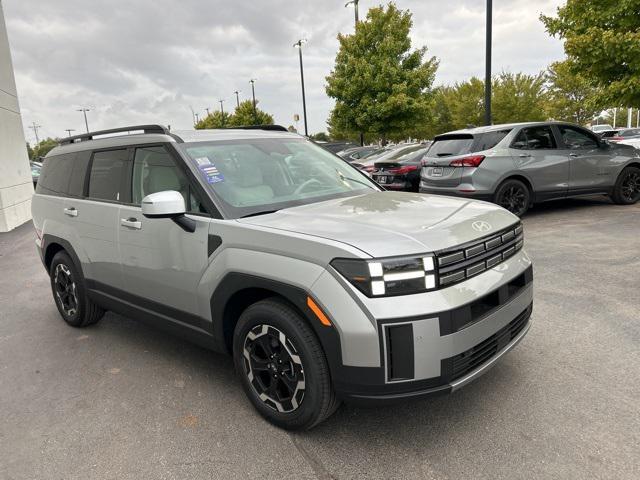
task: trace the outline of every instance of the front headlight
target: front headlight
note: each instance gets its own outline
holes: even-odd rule
[[[369,297],[378,297],[421,293],[436,289],[436,283],[435,261],[433,255],[422,255],[418,257],[397,257],[367,260],[361,259],[335,259],[331,262],[332,266],[360,291]]]

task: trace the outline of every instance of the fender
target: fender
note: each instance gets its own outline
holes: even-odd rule
[[[41,259],[48,274],[49,272],[47,262],[47,252],[51,244],[58,244],[68,253],[81,277],[82,281],[85,278],[79,258],[71,244],[66,240],[56,236],[48,234],[44,234],[42,238],[42,252]]]
[[[231,272],[224,276],[214,291],[210,301],[214,335],[220,351],[232,352],[233,330],[237,321],[238,310],[234,308],[234,296],[241,295],[248,300],[255,301],[274,296],[278,296],[289,302],[308,323],[320,341],[332,373],[337,372],[342,366],[341,346],[338,332],[335,328],[322,325],[307,305],[307,296],[314,297],[311,293],[301,288],[278,281],[248,274]],[[330,312],[324,312],[333,324]],[[247,302],[240,302],[244,306]]]

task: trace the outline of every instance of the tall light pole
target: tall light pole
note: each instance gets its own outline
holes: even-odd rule
[[[76,130],[74,129],[66,129],[64,130],[68,133],[68,137],[71,137],[71,132],[73,132]]]
[[[222,126],[224,126],[225,122],[223,105],[224,99],[220,99],[219,101],[221,110],[221,118]]]
[[[347,7],[351,4],[354,4],[355,24],[357,24],[359,20],[358,15],[358,6],[359,0],[349,0],[345,5],[345,7]]]
[[[253,104],[254,122],[258,121],[257,120],[256,102],[255,93],[254,83],[255,85],[255,79],[251,79],[249,83],[251,84],[252,92]]]
[[[304,39],[300,39],[292,46],[298,48],[299,56],[300,70],[302,93],[303,111],[303,115],[305,132],[305,136],[308,136],[307,120],[305,91],[304,82],[303,64],[302,53],[302,45],[307,41]]]
[[[487,0],[486,5],[486,57],[485,59],[486,63],[485,68],[485,97],[484,101],[485,111],[485,125],[492,125],[491,100],[491,66],[492,44],[492,0]]]
[[[207,116],[211,115],[210,114],[210,112],[209,108],[206,107],[205,110],[207,112]]]
[[[81,108],[76,111],[81,112],[82,112],[84,116],[85,124],[86,128],[86,132],[89,133],[89,129],[88,124],[87,115],[86,113],[91,110],[87,108]]]
[[[34,122],[32,122],[32,125],[28,127],[33,130],[36,140],[36,144],[40,144],[39,143],[38,129],[41,128],[41,125],[38,125]]]
[[[238,109],[240,105],[239,98],[239,93],[241,93],[237,90],[233,92],[235,94],[237,103],[237,107]]]
[[[194,113],[195,118],[196,122],[196,124],[199,123],[199,117],[198,113]]]

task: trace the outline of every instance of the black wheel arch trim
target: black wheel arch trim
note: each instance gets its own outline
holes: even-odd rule
[[[50,247],[55,244],[59,245],[70,257],[74,264],[74,265],[82,280],[84,280],[84,274],[82,269],[82,265],[76,252],[70,243],[66,240],[50,234],[45,234],[42,238],[42,249],[41,259],[48,274],[50,265],[49,263],[48,252]]]

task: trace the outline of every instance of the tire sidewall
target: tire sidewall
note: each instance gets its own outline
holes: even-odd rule
[[[531,193],[528,187],[522,182],[518,180],[512,179],[513,180],[508,180],[501,184],[496,191],[495,196],[494,203],[500,205],[500,199],[503,194],[505,190],[511,186],[517,186],[522,189],[525,193],[526,197],[525,207],[523,211],[518,213],[510,212],[520,217],[526,213],[529,208],[531,201]]]
[[[638,199],[630,201],[623,197],[622,192],[622,184],[625,179],[630,173],[635,172],[640,174],[640,168],[632,166],[624,168],[620,174],[616,182],[614,194],[614,199],[616,203],[624,205],[631,205],[637,203]]]
[[[300,323],[304,322],[294,310],[282,304],[289,312],[286,317],[282,315],[282,310],[274,307],[275,302],[260,302],[251,306],[240,316],[234,332],[233,343],[233,354],[234,364],[246,394],[259,413],[270,422],[282,428],[289,429],[300,429],[312,424],[322,408],[322,395],[323,387],[320,383],[321,374],[319,364],[314,359],[312,348],[304,339],[310,332],[316,342],[315,336],[308,326],[309,332],[301,332],[300,325],[291,317],[297,317]],[[296,410],[286,413],[279,412],[267,405],[262,401],[249,381],[245,371],[243,352],[246,334],[253,328],[261,324],[271,325],[284,333],[293,344],[300,358],[305,375],[305,390],[304,397],[300,405]]]
[[[65,322],[72,326],[81,326],[83,317],[86,307],[86,302],[85,291],[82,279],[74,263],[66,252],[57,252],[52,261],[50,268],[50,281],[53,298],[59,312]],[[67,315],[64,311],[57,297],[54,282],[56,267],[61,264],[65,265],[70,270],[72,278],[76,285],[77,306],[76,313],[72,316]]]

